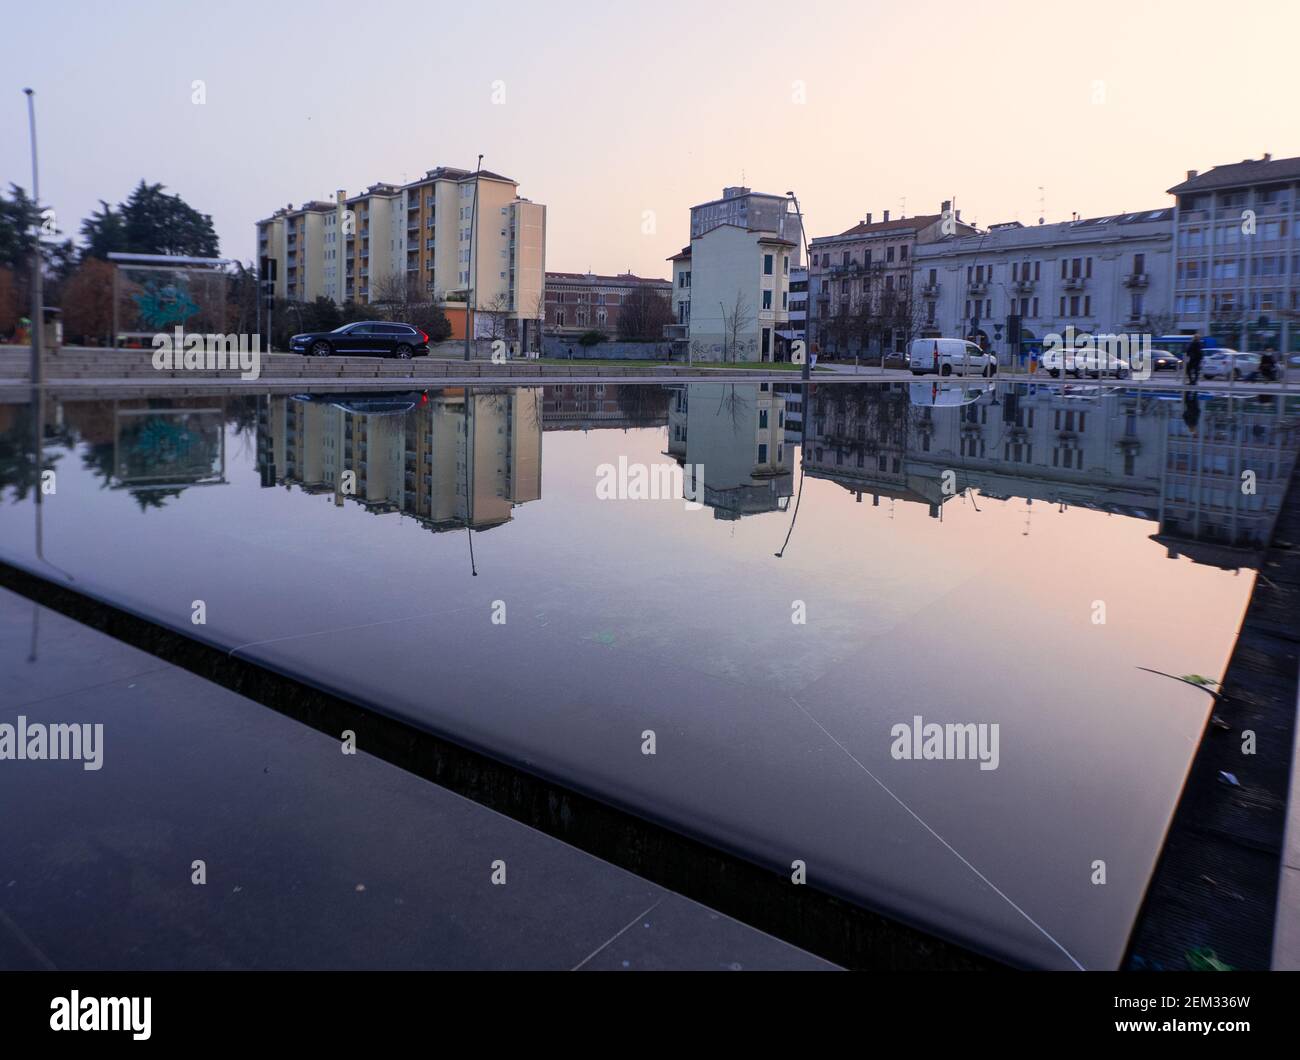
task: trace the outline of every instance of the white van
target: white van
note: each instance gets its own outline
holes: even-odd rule
[[[985,352],[975,343],[960,339],[944,338],[915,339],[910,345],[909,366],[913,375],[934,374],[945,376],[956,374],[991,376],[997,372],[997,360],[995,356]]]

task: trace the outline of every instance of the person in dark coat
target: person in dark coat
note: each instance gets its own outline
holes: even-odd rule
[[[1201,364],[1203,356],[1203,348],[1198,331],[1193,337],[1187,349],[1186,368],[1187,383],[1194,385],[1198,382],[1201,369]]]

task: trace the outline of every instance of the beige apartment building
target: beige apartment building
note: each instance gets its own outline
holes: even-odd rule
[[[296,209],[289,205],[257,223],[259,256],[277,259],[276,296],[306,302],[325,295],[336,302],[431,301],[440,304],[451,322],[454,338],[464,338],[468,326],[476,340],[504,339],[515,351],[538,347],[545,306],[546,206],[519,197],[517,181],[492,172],[439,167],[406,184],[378,183],[351,197],[339,189],[333,202],[311,201]]]

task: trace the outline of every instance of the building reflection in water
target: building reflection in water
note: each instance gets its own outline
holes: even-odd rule
[[[1298,404],[1295,399],[1272,397],[1237,400],[1203,395],[1190,400],[1191,416],[1182,398],[1110,387],[928,382],[867,387],[828,385],[813,388],[805,471],[879,503],[881,497],[925,505],[933,517],[942,518],[943,504],[968,490],[995,501],[1015,498],[1106,511],[1156,522],[1153,538],[1165,545],[1171,558],[1181,555],[1231,569],[1258,564],[1255,553],[1266,545],[1296,457]]]
[[[678,463],[703,468],[703,502],[719,520],[733,520],[759,513],[786,510],[792,491],[793,446],[787,441],[785,415],[786,397],[769,384],[703,383],[674,388],[668,407],[668,452]]]
[[[513,507],[541,497],[541,388],[507,388],[488,390],[448,388],[421,393],[394,395],[268,397],[260,399],[258,454],[262,485],[296,486],[309,494],[329,494],[340,507],[349,499],[376,513],[402,512],[434,531],[465,528],[485,530],[509,521]]]

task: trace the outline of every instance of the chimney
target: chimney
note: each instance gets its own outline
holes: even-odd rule
[[[883,222],[888,223],[890,218],[890,210],[883,210]]]
[[[1268,163],[1266,162],[1271,162],[1272,158],[1271,153],[1266,152],[1263,156],[1262,161]]]
[[[1187,170],[1187,175],[1186,180],[1192,180],[1198,176],[1198,171],[1194,169],[1189,169],[1191,170]]]
[[[962,221],[961,220],[961,211],[959,208],[956,212],[955,217],[958,222]]]
[[[868,225],[872,224],[873,219],[873,215],[871,212],[867,212],[865,218],[864,224]]]
[[[950,211],[951,207],[951,200],[943,200],[941,208],[941,213],[945,215]]]

